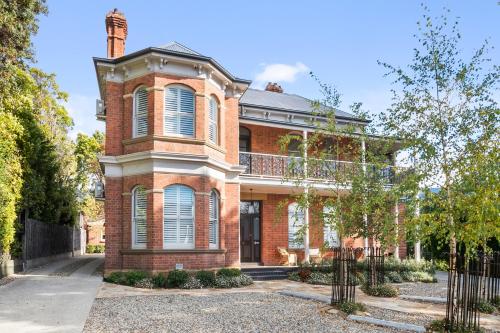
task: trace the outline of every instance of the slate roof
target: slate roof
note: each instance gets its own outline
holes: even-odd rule
[[[319,112],[312,107],[312,101],[304,97],[298,95],[292,94],[272,92],[248,88],[239,101],[241,105],[281,110],[290,112],[305,113]],[[353,119],[357,119],[354,115],[337,109],[335,113],[336,117],[339,117]]]
[[[175,41],[173,41],[169,43],[160,47],[160,48],[165,49],[171,51],[188,54],[201,56],[201,54],[179,43]]]

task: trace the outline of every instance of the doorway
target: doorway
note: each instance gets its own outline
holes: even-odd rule
[[[261,258],[261,201],[240,201],[240,236],[241,258],[241,262],[260,262]]]

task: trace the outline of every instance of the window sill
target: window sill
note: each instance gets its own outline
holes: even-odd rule
[[[132,255],[137,254],[135,255],[156,254],[221,254],[226,253],[226,249],[128,249],[126,250],[120,250],[121,254],[126,255]]]

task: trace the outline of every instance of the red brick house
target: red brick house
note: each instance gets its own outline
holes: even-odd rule
[[[303,97],[284,93],[278,85],[272,83],[263,91],[249,88],[250,81],[236,77],[215,60],[174,42],[161,47],[151,47],[125,55],[127,23],[123,15],[115,10],[106,16],[108,58],[93,58],[102,100],[98,104],[98,118],[106,121],[106,140],[105,155],[100,159],[105,169],[106,271],[134,269],[161,271],[182,267],[186,269],[216,268],[226,266],[239,267],[244,261],[276,266],[281,261],[276,247],[283,247],[296,251],[302,256],[304,244],[294,244],[294,227],[286,213],[276,222],[277,205],[294,190],[294,185],[281,181],[288,156],[281,156],[277,141],[280,136],[293,132],[305,136],[312,130],[307,121],[311,116],[311,101]],[[335,232],[311,226],[308,242],[310,247],[319,247],[326,241],[335,243]],[[338,112],[338,122],[361,122],[348,113]],[[356,240],[357,244],[363,246],[363,240]],[[304,214],[305,224],[309,214]]]

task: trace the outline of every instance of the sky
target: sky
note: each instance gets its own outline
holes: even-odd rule
[[[74,139],[79,132],[90,134],[97,129],[104,130],[104,123],[95,120],[95,100],[100,98],[92,57],[106,57],[105,14],[116,7],[125,14],[128,24],[128,35],[126,43],[126,54],[151,46],[162,46],[174,40],[200,53],[214,58],[237,77],[253,80],[252,87],[263,88],[268,81],[279,82],[286,92],[297,94],[313,99],[321,97],[318,84],[308,74],[312,71],[322,82],[334,85],[342,94],[342,109],[347,110],[352,102],[363,102],[364,108],[376,115],[390,105],[391,78],[384,77],[385,69],[377,64],[378,60],[400,66],[408,65],[417,42],[413,36],[417,31],[416,23],[423,13],[420,1],[385,0],[359,1],[259,1],[172,1],[48,0],[49,14],[40,18],[39,32],[33,40],[37,61],[36,66],[47,72],[55,73],[61,89],[69,93],[67,107],[76,124],[70,134]],[[500,63],[500,6],[496,0],[475,1],[430,1],[426,4],[434,15],[440,15],[444,6],[451,10],[451,17],[459,17],[462,36],[461,49],[467,58],[487,38],[495,49],[489,54],[496,64]]]

